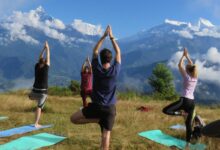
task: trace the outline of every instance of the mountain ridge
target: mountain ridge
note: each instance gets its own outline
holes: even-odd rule
[[[31,87],[33,80],[34,71],[33,67],[36,62],[44,41],[48,39],[51,49],[51,56],[50,85],[59,85],[64,86],[68,84],[71,79],[80,80],[80,71],[81,65],[86,57],[91,55],[93,47],[100,37],[103,32],[101,25],[94,25],[78,19],[69,24],[65,24],[60,20],[49,15],[46,12],[41,6],[36,9],[25,12],[15,12],[5,20],[0,21],[0,72],[1,90],[8,90],[14,87],[19,88],[21,84],[25,87],[21,82],[27,83],[27,87]],[[159,62],[163,62],[167,64],[174,73],[176,80],[180,80],[177,72],[176,74],[176,66],[180,51],[183,47],[187,47],[192,55],[193,59],[197,62],[201,70],[206,70],[212,77],[207,77],[203,71],[201,74],[201,80],[200,89],[204,89],[210,91],[215,91],[211,94],[217,99],[219,95],[220,91],[212,88],[220,87],[215,80],[218,80],[216,76],[219,72],[220,68],[220,64],[215,56],[220,56],[220,30],[219,26],[212,24],[208,19],[200,18],[196,24],[168,19],[163,23],[129,37],[117,40],[122,50],[123,66],[122,72],[119,83],[122,91],[127,85],[127,81],[130,80],[137,84],[135,87],[141,87],[145,93],[149,88],[146,82],[141,82],[140,79],[147,79],[153,67]],[[105,41],[104,46],[110,46],[110,40]],[[206,94],[203,99],[208,98],[210,94]],[[197,94],[202,92],[204,90],[200,90]],[[176,86],[181,86],[177,82]],[[171,58],[175,56],[175,60]],[[124,76],[126,79],[122,80]],[[210,59],[207,59],[209,55]],[[169,64],[175,64],[170,66]]]

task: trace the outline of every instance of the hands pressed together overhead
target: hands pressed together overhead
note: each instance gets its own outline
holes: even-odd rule
[[[45,49],[49,49],[49,45],[47,41],[45,41],[44,48]]]
[[[111,26],[109,25],[108,25],[104,33],[103,37],[105,37],[109,36],[111,40],[112,39],[114,38]]]
[[[187,48],[184,48],[183,56],[188,57],[188,52]]]

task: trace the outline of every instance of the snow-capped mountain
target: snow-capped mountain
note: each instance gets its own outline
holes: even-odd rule
[[[60,20],[49,15],[45,11],[42,7],[38,7],[37,9],[24,12],[17,11],[7,18],[0,21],[0,82],[1,80],[0,90],[9,89],[12,87],[27,87],[27,85],[31,88],[34,68],[33,67],[38,58],[39,53],[43,46],[44,41],[48,39],[51,49],[51,59],[52,63],[51,67],[50,80],[51,84],[66,84],[71,78],[79,79],[79,73],[80,67],[86,56],[90,55],[95,42],[96,42],[102,32],[102,26],[90,24],[78,19],[73,20],[73,22],[69,24],[65,24]],[[24,85],[23,82],[28,84]]]
[[[132,87],[134,85],[134,89],[143,90],[147,88],[145,82],[143,85],[143,80],[147,79],[151,72],[153,67],[158,62],[164,62],[168,64],[170,68],[174,71],[176,77],[177,85],[180,85],[179,79],[180,77],[176,67],[178,63],[181,52],[179,52],[183,47],[187,47],[189,51],[199,68],[200,72],[200,81],[199,87],[197,93],[200,99],[213,99],[217,100],[217,97],[220,96],[220,77],[219,79],[220,71],[220,66],[219,62],[220,58],[220,27],[212,24],[210,21],[202,18],[200,18],[198,22],[194,24],[189,22],[183,22],[172,20],[166,19],[164,23],[160,25],[154,27],[148,30],[143,31],[133,36],[123,39],[119,40],[121,46],[123,50],[123,61],[124,67],[122,73],[121,78],[126,84],[128,80],[130,80],[140,85],[131,84],[126,86]]]
[[[37,9],[26,12],[17,11],[7,18],[0,21],[0,90],[8,90],[14,88],[26,87],[31,87],[33,83],[34,67],[33,67],[37,60],[41,49],[45,40],[48,40],[51,48],[51,56],[50,85],[67,85],[71,79],[80,79],[80,67],[87,55],[91,55],[92,49],[103,31],[101,25],[94,25],[83,21],[79,19],[75,19],[72,23],[64,24],[61,20],[48,15],[42,7],[38,7]],[[148,87],[145,81],[151,73],[153,67],[159,62],[165,62],[173,70],[176,78],[175,82],[178,88],[180,83],[179,76],[176,66],[178,60],[181,53],[180,51],[183,47],[187,47],[194,60],[196,61],[200,71],[200,81],[197,93],[200,99],[207,99],[218,100],[219,94],[220,81],[219,77],[220,71],[220,27],[215,25],[208,20],[200,18],[197,23],[193,23],[166,19],[165,22],[148,30],[140,31],[136,35],[118,40],[123,56],[123,65],[120,77],[120,89],[134,89],[142,91],[148,91]],[[104,44],[109,44],[108,41]]]
[[[15,12],[5,20],[1,22],[0,26],[2,30],[5,30],[6,32],[0,36],[3,41],[14,42],[12,41],[20,40],[24,42],[29,44],[36,45],[40,43],[39,39],[37,39],[38,37],[30,32],[29,29],[33,30],[33,29],[37,31],[42,33],[49,38],[56,40],[57,40],[63,44],[74,44],[74,42],[90,43],[93,41],[89,40],[88,40],[87,36],[97,36],[101,34],[102,33],[102,29],[100,25],[96,26],[82,21],[83,20],[75,19],[70,25],[66,25],[60,20],[47,15],[42,7],[38,7],[36,10],[32,10],[29,12],[25,13],[17,11]],[[74,36],[73,32],[78,32],[78,37],[80,34],[80,38]],[[7,42],[5,43],[0,43],[3,44],[7,44]]]

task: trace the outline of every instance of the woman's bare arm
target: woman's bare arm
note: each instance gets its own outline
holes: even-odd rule
[[[43,50],[42,48],[39,58],[39,60],[38,60],[39,62],[41,58],[42,60],[45,50],[45,44],[43,48]]]
[[[46,63],[49,67],[50,65],[50,50],[48,42],[46,40],[45,44],[46,54]]]
[[[90,60],[88,56],[87,60],[89,67],[89,72],[92,73],[92,65]]]
[[[180,72],[182,76],[186,76],[186,72],[184,68],[183,69],[183,65],[185,54],[185,49],[183,53],[183,54],[180,60],[178,65],[179,69]]]
[[[193,65],[193,62],[190,57],[187,49],[185,47],[184,50],[185,56],[188,62],[188,64]]]

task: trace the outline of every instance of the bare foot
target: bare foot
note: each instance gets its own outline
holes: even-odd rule
[[[39,124],[35,124],[35,126],[34,124],[35,128],[41,128],[43,126]]]

